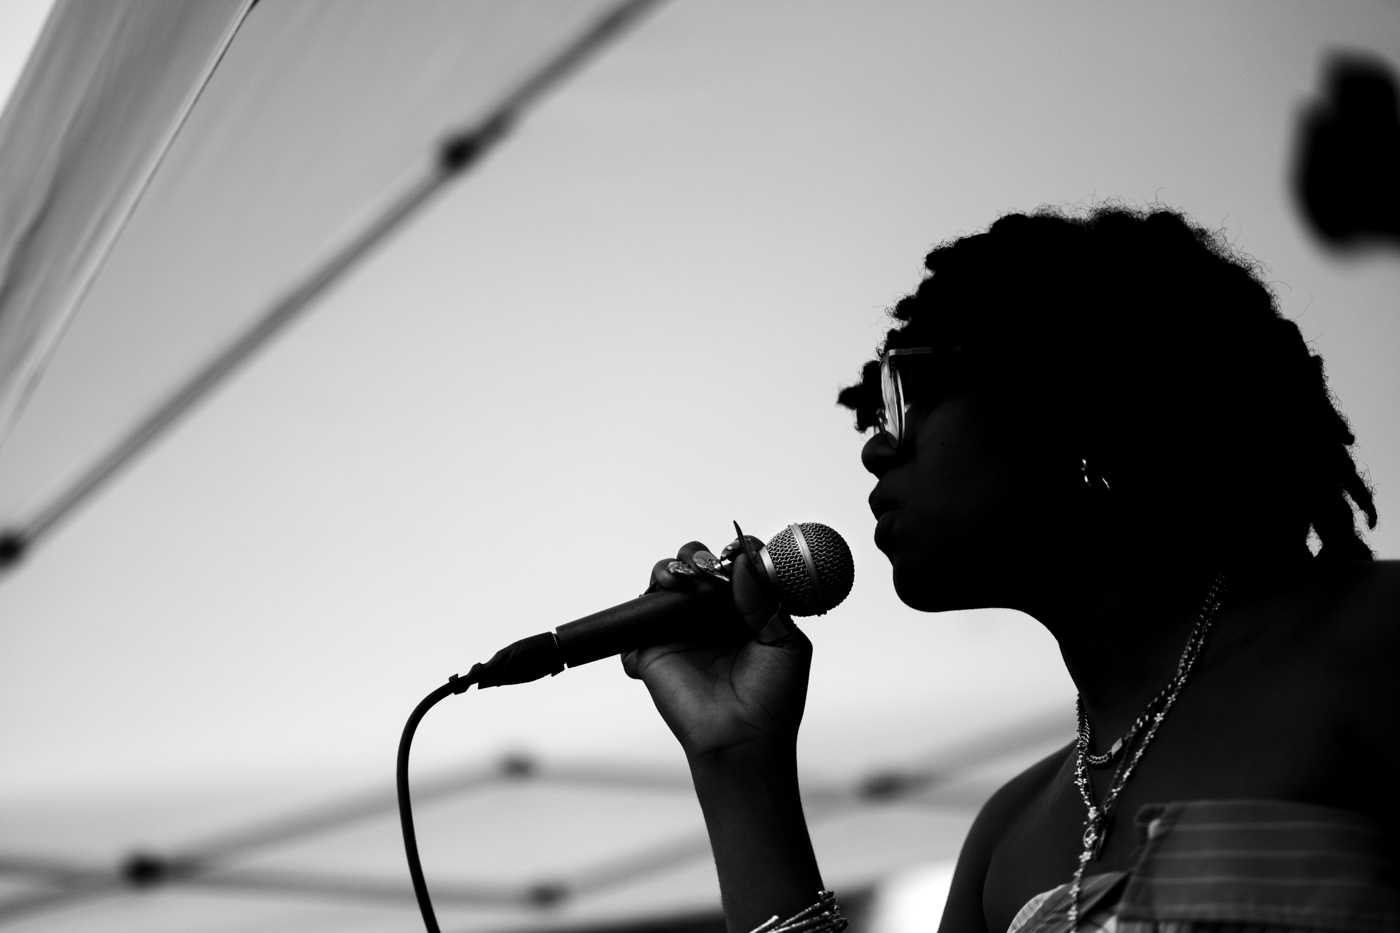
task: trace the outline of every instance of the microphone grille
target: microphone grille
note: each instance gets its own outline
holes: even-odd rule
[[[791,615],[801,617],[823,614],[841,603],[849,593],[853,585],[854,569],[852,554],[846,542],[835,530],[821,523],[802,523],[789,526],[773,537],[766,549],[784,606]]]

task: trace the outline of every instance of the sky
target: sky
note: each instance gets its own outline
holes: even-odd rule
[[[734,519],[766,538],[790,521],[824,521],[842,531],[856,552],[856,588],[845,606],[805,626],[818,646],[801,755],[811,773],[853,775],[1046,710],[1071,709],[1073,694],[1052,639],[1030,618],[1003,611],[922,615],[899,604],[874,545],[858,436],[833,401],[880,340],[887,308],[918,283],[924,252],[1009,210],[1116,200],[1181,208],[1266,264],[1282,308],[1323,356],[1378,493],[1382,524],[1369,538],[1382,557],[1400,557],[1400,370],[1391,363],[1400,344],[1400,255],[1328,253],[1304,229],[1287,188],[1296,124],[1333,50],[1363,50],[1400,63],[1400,8],[1393,3],[1139,3],[677,2],[667,5],[529,116],[507,141],[42,546],[0,588],[0,792],[19,800],[314,775],[350,782],[386,777],[403,719],[423,693],[505,644],[636,595],[655,560],[694,537],[721,546]],[[435,710],[420,732],[415,761],[439,769],[513,749],[680,766],[680,754],[638,686],[609,660],[528,687],[487,692]],[[0,14],[0,81],[13,72],[43,4],[16,4]]]

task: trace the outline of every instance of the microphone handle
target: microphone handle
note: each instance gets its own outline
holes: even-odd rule
[[[727,592],[706,598],[700,594],[659,590],[560,626],[553,632],[546,632],[521,640],[497,652],[487,663],[474,665],[467,678],[480,688],[524,683],[560,673],[566,665],[570,668],[642,647],[666,643],[728,644],[743,641],[753,634],[733,606]]]
[[[564,663],[571,668],[642,647],[667,643],[722,643],[737,637],[749,637],[753,634],[734,610],[730,599],[706,598],[694,593],[659,590],[557,627],[555,634]],[[713,621],[717,615],[724,620],[716,631]],[[723,614],[723,604],[728,604],[729,612]]]

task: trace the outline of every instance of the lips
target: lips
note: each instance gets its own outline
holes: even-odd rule
[[[893,499],[887,496],[881,495],[877,489],[869,498],[869,505],[874,516],[878,522],[884,515],[897,507],[898,503]]]
[[[892,523],[898,503],[889,497],[873,492],[869,500],[871,510],[876,519],[876,527],[874,535],[874,540],[877,547],[883,548],[882,542],[889,534],[889,527]]]

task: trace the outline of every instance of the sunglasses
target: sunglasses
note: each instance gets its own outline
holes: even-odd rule
[[[882,404],[877,414],[878,425],[891,447],[898,450],[906,433],[906,413],[910,404],[904,376],[900,372],[900,361],[913,357],[928,356],[937,352],[957,356],[964,347],[956,346],[951,348],[920,347],[885,350],[880,359],[880,369]]]

